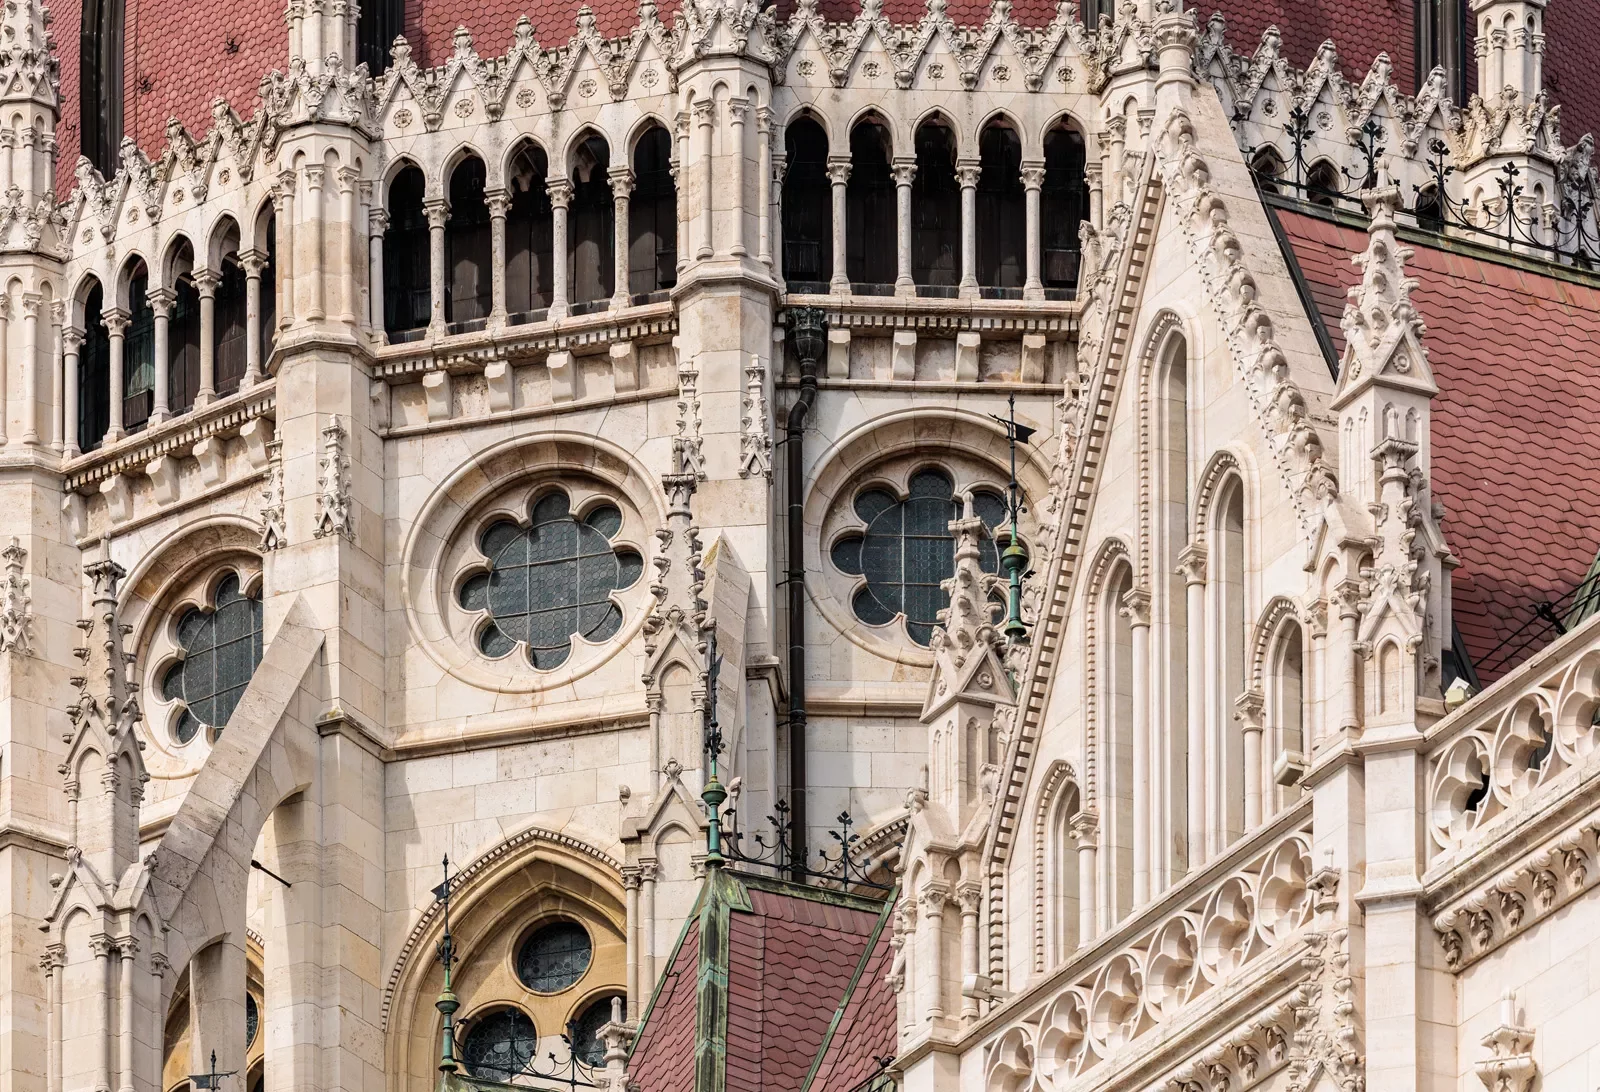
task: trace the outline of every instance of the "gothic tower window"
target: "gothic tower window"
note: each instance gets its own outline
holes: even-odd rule
[[[1105,831],[1107,852],[1102,864],[1106,877],[1104,888],[1112,922],[1119,921],[1133,909],[1135,809],[1140,792],[1134,785],[1133,667],[1132,663],[1133,641],[1131,620],[1124,606],[1125,597],[1132,587],[1132,570],[1125,561],[1119,562],[1108,579],[1097,607],[1100,633],[1100,694],[1107,777]]]
[[[847,207],[846,266],[848,279],[854,284],[870,286],[866,292],[890,293],[897,274],[897,217],[895,187],[890,171],[890,138],[886,127],[877,121],[867,120],[857,124],[850,136],[851,170],[847,185]]]
[[[212,605],[190,609],[180,618],[176,629],[181,658],[164,671],[161,695],[181,710],[173,726],[173,735],[179,744],[189,743],[205,726],[217,735],[225,727],[262,658],[263,607],[259,591],[245,593],[238,575],[231,572],[218,583]]]
[[[629,204],[629,292],[633,295],[644,295],[671,288],[676,284],[677,248],[677,197],[670,167],[672,147],[671,136],[663,126],[655,125],[646,130],[636,142],[633,154],[634,185]]]
[[[79,58],[81,151],[103,176],[109,178],[120,163],[120,145],[122,137],[122,114],[123,0],[83,0]]]
[[[994,289],[1021,289],[1026,275],[1026,217],[1025,194],[1021,174],[1021,143],[1016,131],[1004,122],[994,122],[985,127],[980,138],[980,172],[976,195],[977,278],[982,287]]]
[[[501,658],[519,648],[536,669],[550,670],[567,662],[575,638],[601,643],[618,632],[623,613],[613,594],[634,585],[643,571],[642,557],[636,550],[613,544],[624,520],[617,506],[604,502],[582,514],[574,513],[566,492],[548,492],[532,504],[526,524],[500,518],[489,525],[476,541],[480,560],[457,592],[459,605],[465,611],[482,614],[475,642],[484,655]]]
[[[1216,652],[1212,715],[1215,728],[1212,738],[1216,767],[1213,783],[1220,787],[1220,814],[1213,817],[1214,828],[1221,838],[1213,850],[1221,851],[1244,831],[1244,766],[1242,734],[1233,716],[1235,702],[1245,690],[1247,618],[1245,603],[1245,523],[1243,483],[1232,474],[1218,488],[1212,520],[1211,537],[1213,585],[1209,588],[1213,625],[1208,638]]]
[[[87,451],[98,448],[110,424],[110,337],[103,318],[104,293],[99,283],[95,282],[90,288],[84,303],[84,339],[79,352],[78,436],[81,449]]]
[[[169,321],[168,336],[169,381],[168,404],[174,414],[186,412],[193,408],[200,384],[200,310],[199,297],[192,273],[194,258],[192,245],[183,241],[173,263],[174,272],[181,270],[174,283],[174,301]]]
[[[123,360],[124,384],[122,392],[124,426],[129,432],[143,428],[153,409],[155,378],[154,313],[148,297],[148,271],[143,261],[138,261],[130,278],[128,302],[129,320],[124,339]]]
[[[569,219],[569,283],[572,287],[572,302],[576,305],[609,299],[614,291],[614,199],[608,174],[610,165],[609,145],[596,133],[585,138],[574,153],[571,175],[573,186]]]
[[[917,285],[954,288],[961,277],[961,197],[956,172],[957,142],[950,127],[940,119],[925,121],[918,129],[915,137],[916,171],[912,184],[912,276]]]
[[[507,307],[510,322],[530,321],[534,313],[543,311],[549,306],[552,289],[552,209],[547,188],[548,164],[544,150],[530,141],[513,158],[508,181],[509,203],[506,226],[506,283]]]
[[[213,332],[214,341],[215,383],[219,395],[229,395],[238,390],[247,366],[247,330],[248,318],[247,277],[235,251],[222,258],[220,278],[216,292]]]
[[[404,0],[362,0],[357,29],[357,61],[366,65],[370,76],[376,76],[387,70],[390,48],[395,38],[403,33],[404,25]]]
[[[389,219],[383,242],[385,328],[392,340],[408,340],[397,336],[426,327],[430,320],[431,309],[429,228],[424,209],[425,180],[421,169],[408,165],[396,175],[390,186],[388,204]]]
[[[1180,865],[1198,863],[1199,853],[1190,859],[1190,847],[1200,831],[1188,830],[1189,762],[1199,760],[1199,755],[1190,755],[1191,714],[1200,714],[1199,703],[1191,710],[1189,669],[1190,627],[1200,625],[1200,619],[1189,619],[1187,579],[1179,572],[1180,559],[1189,542],[1192,522],[1189,483],[1189,398],[1187,341],[1176,334],[1167,341],[1155,366],[1155,418],[1157,442],[1156,470],[1159,484],[1160,570],[1164,575],[1160,585],[1165,647],[1152,652],[1153,662],[1166,665],[1164,729],[1155,733],[1166,753],[1161,760],[1168,770],[1173,875],[1182,870]]]
[[[1086,178],[1086,146],[1081,133],[1062,122],[1047,134],[1044,141],[1045,173],[1040,196],[1041,276],[1050,298],[1069,298],[1075,293],[1079,274],[1081,222],[1089,218],[1089,196]]]
[[[791,291],[825,291],[832,269],[832,217],[830,184],[827,173],[828,139],[820,124],[811,117],[800,117],[787,126],[785,134],[787,161],[782,193],[783,272]]]
[[[1445,92],[1455,103],[1463,103],[1466,99],[1464,45],[1466,38],[1466,0],[1414,0],[1414,23],[1416,57],[1415,69],[1416,87],[1419,91],[1435,68],[1443,68],[1445,75]]]
[[[445,227],[447,275],[446,288],[446,318],[455,333],[481,329],[492,306],[492,255],[491,218],[485,198],[486,169],[483,160],[474,155],[466,157],[451,172],[449,187],[449,214]]]

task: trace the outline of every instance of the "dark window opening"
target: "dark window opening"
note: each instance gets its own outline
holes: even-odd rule
[[[1270,145],[1266,145],[1257,149],[1252,157],[1250,165],[1261,191],[1277,195],[1283,191],[1280,183],[1285,173],[1284,163],[1276,148]]]
[[[261,357],[260,368],[263,373],[268,372],[267,361],[271,355],[275,342],[278,306],[277,294],[278,290],[276,264],[276,223],[274,215],[269,217],[266,228],[265,239],[266,264],[261,273],[260,292],[259,336]]]
[[[169,368],[168,405],[173,414],[185,413],[193,408],[200,384],[200,308],[198,291],[191,273],[184,273],[177,281],[168,331]]]
[[[110,422],[110,349],[109,334],[103,318],[103,290],[97,282],[90,289],[84,304],[84,340],[79,350],[78,421],[79,446],[84,452],[100,447]]]
[[[1431,231],[1443,231],[1443,206],[1436,186],[1430,184],[1421,188],[1417,195],[1414,206],[1414,214],[1419,228]]]
[[[449,190],[450,208],[445,227],[446,262],[448,273],[446,284],[446,321],[452,324],[479,323],[486,319],[492,307],[492,243],[491,220],[485,197],[486,169],[482,159],[472,156],[462,161],[452,172]]]
[[[394,334],[428,326],[431,316],[429,227],[423,205],[425,181],[420,168],[408,166],[397,175],[391,184],[388,204],[389,222],[383,239],[385,330]]]
[[[1435,68],[1443,68],[1445,75],[1445,92],[1453,102],[1460,104],[1466,101],[1465,43],[1466,39],[1466,0],[1415,0],[1414,17],[1416,57],[1415,72],[1416,90],[1420,90]]]
[[[404,0],[362,0],[357,29],[357,61],[366,65],[370,76],[377,76],[387,69],[393,40],[404,32]]]
[[[1021,288],[1026,278],[1026,197],[1021,175],[1021,144],[1016,132],[1007,126],[995,124],[985,128],[980,139],[981,170],[976,195],[977,278],[982,287]]]
[[[1305,196],[1311,203],[1330,208],[1334,207],[1336,201],[1341,194],[1338,169],[1328,160],[1320,160],[1311,166],[1307,174]]]
[[[81,135],[81,151],[104,177],[109,178],[120,163],[120,145],[122,137],[122,77],[124,0],[84,0],[80,36],[80,94],[79,115]]]
[[[787,160],[782,195],[783,272],[792,291],[803,285],[822,290],[831,278],[833,261],[831,184],[827,174],[828,140],[821,126],[812,118],[802,117],[787,127],[785,138]]]
[[[569,1026],[568,1033],[572,1051],[580,1063],[593,1068],[603,1065],[605,1060],[606,1046],[599,1033],[601,1028],[612,1020],[613,1000],[624,1000],[620,994],[603,997],[591,1003]]]
[[[1047,133],[1044,143],[1045,173],[1040,196],[1041,278],[1048,293],[1072,294],[1077,288],[1081,250],[1081,224],[1089,217],[1089,195],[1086,177],[1086,150],[1083,135],[1062,125]]]
[[[129,281],[129,320],[124,337],[123,356],[123,427],[129,432],[144,428],[153,409],[154,381],[154,314],[148,299],[148,270],[141,261]]]
[[[535,1061],[538,1045],[538,1036],[531,1019],[518,1009],[502,1009],[475,1018],[469,1026],[461,1044],[462,1060],[468,1074],[480,1080],[507,1083],[527,1069]]]
[[[874,121],[865,121],[855,126],[850,139],[852,165],[847,187],[847,214],[846,267],[848,279],[854,284],[891,286],[897,277],[897,221],[895,188],[890,169],[890,139],[885,127]]]
[[[1082,7],[1086,27],[1092,31],[1098,29],[1102,22],[1113,22],[1115,17],[1115,0],[1086,0]]]
[[[645,132],[636,144],[633,157],[634,186],[629,205],[629,294],[640,295],[671,288],[676,284],[677,244],[677,207],[675,185],[670,171],[671,135],[662,126],[654,126]]]
[[[180,744],[192,740],[202,727],[210,727],[218,734],[226,726],[263,656],[263,604],[259,591],[245,595],[238,576],[230,574],[219,583],[211,609],[194,608],[186,612],[177,625],[182,658],[166,670],[162,684],[163,698],[183,705],[173,732]]]
[[[956,171],[956,143],[954,135],[948,127],[938,122],[928,122],[920,126],[915,136],[916,170],[912,185],[912,275],[916,285],[956,287],[961,277],[961,197]]]
[[[514,158],[509,179],[509,201],[506,230],[506,273],[507,308],[513,320],[549,308],[552,289],[552,210],[547,188],[548,162],[544,150],[530,143]]]
[[[223,261],[214,304],[213,335],[214,382],[219,396],[232,394],[238,390],[247,367],[247,339],[248,317],[247,280],[236,254],[229,254]]]
[[[614,202],[609,176],[609,147],[602,137],[593,134],[584,140],[575,153],[572,175],[573,192],[569,217],[569,283],[572,287],[571,303],[576,305],[609,299],[615,289],[614,224]]]

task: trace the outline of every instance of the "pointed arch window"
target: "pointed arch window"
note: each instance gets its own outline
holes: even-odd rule
[[[850,140],[852,168],[846,185],[847,199],[846,269],[849,280],[864,294],[891,294],[897,274],[897,215],[895,186],[890,170],[890,138],[887,129],[876,121],[862,121],[852,130]]]
[[[102,288],[97,282],[90,289],[84,303],[84,337],[79,356],[78,433],[81,450],[88,451],[99,447],[110,424],[110,339],[103,315],[104,296]]]
[[[672,149],[671,135],[658,124],[647,130],[635,145],[633,156],[634,187],[629,202],[629,293],[640,296],[671,288],[677,283],[677,199],[670,161]]]
[[[363,0],[360,7],[357,31],[357,60],[366,65],[370,76],[376,76],[387,70],[391,46],[395,38],[403,33],[405,0]]]
[[[1069,298],[1075,293],[1079,275],[1081,222],[1089,218],[1089,194],[1086,172],[1086,145],[1082,134],[1064,123],[1049,131],[1044,141],[1045,175],[1041,193],[1041,273],[1048,298]]]
[[[831,192],[827,171],[828,139],[818,122],[810,117],[800,117],[788,126],[784,135],[787,161],[782,190],[783,273],[791,291],[826,291],[833,264]]]
[[[508,179],[509,203],[506,228],[506,285],[508,320],[511,324],[536,320],[549,307],[552,289],[553,214],[547,186],[548,162],[544,150],[530,142],[514,157]]]
[[[124,388],[120,395],[123,399],[123,423],[128,431],[143,429],[152,413],[155,385],[154,312],[148,297],[148,270],[141,261],[129,282],[129,319],[124,342]]]
[[[124,8],[123,0],[83,0],[80,38],[80,113],[81,151],[104,177],[109,178],[115,171],[119,160],[122,135],[122,71]]]
[[[449,215],[445,225],[447,277],[446,286],[446,319],[453,333],[482,330],[492,306],[492,240],[490,212],[485,198],[486,168],[482,158],[468,155],[452,172],[449,187]]]

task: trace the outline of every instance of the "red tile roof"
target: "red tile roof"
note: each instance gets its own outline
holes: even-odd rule
[[[693,1089],[697,1014],[697,979],[700,955],[698,922],[691,922],[655,997],[630,1059],[630,1077],[642,1092],[689,1092]]]
[[[1324,41],[1334,41],[1344,73],[1359,82],[1377,55],[1386,51],[1392,64],[1394,81],[1407,94],[1415,88],[1412,5],[1394,0],[1225,0],[1195,6],[1202,21],[1215,9],[1226,18],[1228,43],[1236,52],[1253,53],[1267,27],[1276,26],[1281,34],[1283,56],[1301,69],[1309,64]]]
[[[1593,61],[1600,53],[1600,5],[1593,0],[1569,0],[1550,4],[1545,11],[1545,51],[1543,65],[1545,85],[1551,101],[1560,105],[1563,143],[1571,145],[1587,132],[1600,140],[1600,72]]]
[[[898,1043],[898,1005],[887,978],[893,958],[892,931],[887,925],[881,930],[856,984],[845,1005],[806,1092],[850,1092],[881,1070],[879,1059],[895,1055]]]
[[[1432,477],[1436,495],[1445,504],[1444,535],[1461,565],[1452,576],[1452,612],[1475,663],[1530,617],[1533,603],[1567,594],[1584,576],[1600,544],[1600,508],[1592,493],[1600,464],[1600,334],[1600,290],[1496,261],[1409,242],[1415,252],[1406,269],[1419,283],[1412,297],[1426,324],[1424,340],[1440,391],[1432,406]],[[1345,339],[1339,327],[1347,288],[1359,280],[1349,256],[1366,248],[1366,233],[1302,213],[1280,210],[1278,216],[1337,350],[1342,354]]]

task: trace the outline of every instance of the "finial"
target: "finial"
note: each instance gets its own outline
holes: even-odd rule
[[[1009,516],[1006,546],[1000,557],[1000,563],[1008,582],[1007,618],[1001,631],[1010,642],[1019,643],[1027,639],[1027,629],[1021,618],[1021,583],[1028,556],[1026,549],[1021,545],[1018,527],[1018,517],[1022,509],[1019,486],[1016,477],[1016,452],[1019,443],[1026,445],[1035,433],[1036,429],[1017,423],[1015,416],[1015,394],[1008,396],[1008,418],[989,415],[1005,427],[1009,446],[1010,468],[1007,499]]]
[[[717,696],[721,659],[717,652],[716,631],[713,627],[708,636],[706,651],[707,658],[704,739],[704,745],[708,760],[707,779],[702,795],[708,814],[707,848],[706,863],[708,867],[719,867],[723,862],[721,850],[720,809],[727,798],[727,792],[718,779],[718,757],[724,746],[717,713]]]
[[[450,875],[448,854],[443,857],[443,882],[432,890],[435,898],[442,903],[443,917],[443,935],[438,946],[438,957],[444,972],[444,985],[435,1006],[442,1018],[441,1054],[438,1069],[442,1072],[456,1072],[458,1068],[455,1052],[453,1017],[460,1006],[451,984],[455,954],[449,916]]]

